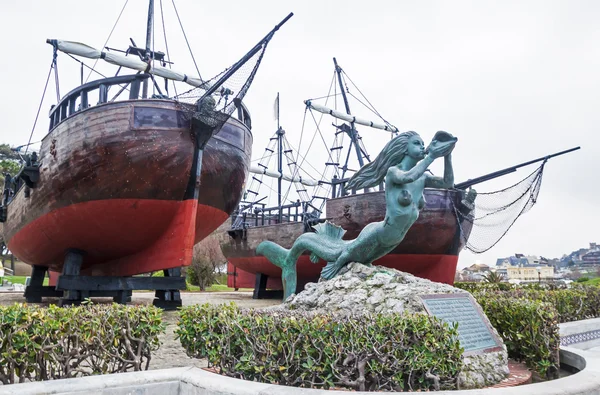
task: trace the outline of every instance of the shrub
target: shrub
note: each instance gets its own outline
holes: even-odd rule
[[[226,260],[222,254],[218,239],[214,234],[209,236],[194,246],[193,261],[186,271],[187,281],[192,285],[199,286],[202,291],[217,281],[217,272],[221,273],[221,268]]]
[[[176,333],[189,356],[208,359],[209,365],[216,367],[221,374],[242,379],[293,386],[316,388],[344,387],[359,390],[423,390],[456,388],[457,377],[462,365],[462,349],[458,343],[457,329],[427,315],[387,315],[346,317],[275,311],[268,312],[242,311],[233,304],[216,306],[207,304],[186,307],[182,309]]]
[[[557,315],[557,319],[560,323],[600,317],[600,288],[592,286],[578,285],[570,288],[566,288],[550,284],[548,285],[530,284],[523,286],[518,286],[512,285],[507,289],[493,286],[502,284],[489,284],[485,286],[480,285],[476,286],[468,285],[463,285],[468,283],[456,284],[461,288],[470,291],[476,299],[480,302],[491,294],[502,293],[505,297],[518,299],[522,299],[542,302],[550,304],[555,307]]]
[[[520,299],[508,293],[490,291],[485,293],[485,297],[475,295],[491,323],[497,330],[503,339],[507,349],[509,357],[519,361],[523,361],[540,375],[547,378],[558,378],[559,362],[559,353],[560,339],[556,311],[551,304],[535,300]]]
[[[483,290],[500,290],[504,291],[509,290],[514,288],[514,285],[509,283],[502,283],[482,282],[478,283],[472,282],[455,282],[454,286],[472,293]]]
[[[590,280],[590,278],[586,276],[584,276],[579,278],[575,281],[578,283],[582,283],[586,282]]]
[[[202,258],[194,258],[191,264],[187,269],[187,275],[186,273],[187,282],[192,285],[199,286],[201,291],[203,291],[215,282],[215,273],[212,264],[205,259],[201,257]]]
[[[16,304],[11,306],[0,306],[0,381],[4,384],[11,384],[17,382],[45,380],[148,369],[151,353],[159,347],[158,335],[166,329],[161,319],[161,310],[152,306],[92,305],[64,308],[53,306],[46,308]]]

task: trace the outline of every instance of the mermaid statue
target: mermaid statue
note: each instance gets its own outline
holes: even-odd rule
[[[420,211],[425,205],[423,191],[425,187],[440,188],[453,188],[454,178],[451,160],[451,153],[458,139],[446,132],[437,132],[427,150],[421,137],[415,132],[409,131],[401,134],[389,141],[374,161],[365,165],[351,177],[345,189],[362,189],[376,186],[385,180],[386,215],[383,221],[367,224],[355,240],[342,240],[345,230],[338,226],[328,222],[314,226],[315,232],[304,233],[296,239],[291,249],[286,249],[270,241],[261,241],[256,250],[257,254],[263,255],[271,262],[282,269],[282,279],[285,300],[296,291],[297,278],[296,263],[301,254],[309,250],[311,254],[310,259],[315,263],[322,259],[328,263],[321,271],[321,279],[330,280],[346,265],[352,261],[368,265],[395,249],[404,238],[407,232],[417,219]],[[426,171],[434,160],[444,157],[444,178],[434,176]]]

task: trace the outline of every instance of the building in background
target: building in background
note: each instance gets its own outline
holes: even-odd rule
[[[508,280],[531,281],[550,281],[554,280],[554,266],[537,266],[529,265],[527,266],[511,266],[506,268]]]
[[[581,256],[581,259],[582,265],[588,266],[589,265],[600,265],[600,249],[596,243],[590,243],[590,247],[588,251]]]

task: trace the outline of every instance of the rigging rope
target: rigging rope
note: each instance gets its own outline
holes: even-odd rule
[[[291,167],[293,166],[294,170],[291,174],[298,174],[297,165],[297,161],[294,159],[292,150],[288,140],[284,136],[283,144],[284,148],[284,152],[286,159],[288,167],[291,171]],[[301,202],[308,202],[309,200],[308,194],[303,184],[298,181],[293,182],[293,183],[300,198]],[[287,200],[290,191],[291,189],[292,183],[291,181],[286,192],[284,199]]]
[[[478,193],[473,190],[469,190],[458,208],[452,202],[459,229],[462,242],[468,250],[478,254],[485,252],[492,248],[503,238],[519,217],[531,209],[536,202],[540,191],[544,168],[546,160],[537,169],[520,181],[502,190],[486,193]]]
[[[126,0],[110,32],[104,44],[101,48],[102,48],[102,50],[105,48],[117,25],[129,0]],[[94,69],[98,61],[98,59],[96,59],[91,69],[95,71]],[[85,81],[87,83],[91,75],[91,70]]]
[[[30,145],[31,145],[31,140],[36,126],[41,109],[48,85],[49,81],[55,62],[54,58],[51,63],[50,70],[49,70],[47,78],[43,92],[38,108],[32,129],[29,138],[26,148],[26,149],[24,154],[26,154]]]
[[[171,0],[178,20],[183,34],[189,51],[190,51],[191,56],[195,67],[198,74],[198,78],[202,81],[202,78],[198,67],[190,45],[188,40],[180,18],[175,4],[175,0]]]
[[[60,94],[59,77],[58,73],[57,56],[57,49],[55,46],[54,51],[53,60],[54,68],[56,91],[57,99],[57,103],[61,102],[60,101]]]
[[[327,144],[322,133],[321,132],[319,125],[317,125],[317,130],[325,146],[327,147]],[[317,123],[313,113],[312,110],[309,110],[314,121]],[[333,161],[333,158],[331,157],[331,153],[329,150],[328,154],[328,158],[332,161]]]
[[[371,109],[375,114],[379,116],[381,120],[385,122],[388,125],[397,129],[396,127],[386,120],[381,115],[375,108],[368,99],[362,92],[358,87],[352,80],[345,72],[342,68],[342,71],[343,75],[347,77],[350,82],[356,89],[359,93],[371,107]]]
[[[170,56],[167,38],[166,31],[166,26],[164,20],[164,16],[162,0],[160,0],[159,3],[160,7],[161,17],[165,46],[167,58],[167,63],[169,68],[171,69],[171,65]],[[175,94],[176,97],[177,95],[177,90],[176,85],[174,80],[171,80]]]
[[[337,94],[323,96],[315,98],[311,98],[307,100],[309,101],[313,101],[325,99],[328,99],[332,97],[341,95],[341,93],[335,93]]]
[[[155,66],[155,17],[155,12],[153,12],[152,15],[152,53],[151,57],[152,65],[153,69]],[[157,84],[153,75],[149,75],[153,82],[152,87],[153,96],[156,92]],[[160,89],[159,92],[160,94]]]
[[[108,78],[103,74],[92,68],[86,64],[82,61],[76,58],[67,52],[66,55],[68,56],[77,62],[81,64],[82,67],[86,67],[90,69],[90,70],[104,78]],[[124,90],[130,91],[131,90],[126,87],[129,85],[124,85],[118,84],[118,85],[121,89],[109,102],[113,102],[120,93]]]

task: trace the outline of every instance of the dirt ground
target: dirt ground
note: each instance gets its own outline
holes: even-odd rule
[[[183,348],[175,337],[174,331],[176,327],[177,319],[178,315],[176,311],[164,312],[164,319],[167,324],[166,332],[161,337],[161,346],[158,351],[154,353],[150,365],[150,369],[159,369],[191,366],[202,367],[206,367],[206,360],[200,359],[194,359],[187,356]],[[182,302],[184,306],[196,304],[210,303],[215,304],[227,303],[232,301],[241,307],[265,307],[279,304],[281,300],[270,300],[266,299],[258,300],[252,299],[252,292],[182,292]],[[0,293],[0,305],[4,305],[16,303],[25,302],[25,300],[22,293]],[[133,294],[132,304],[151,304],[154,297],[154,293],[148,292],[137,292]],[[104,302],[110,303],[113,299],[107,298],[91,299],[97,303]],[[55,303],[57,299],[47,298],[42,305],[46,305],[49,303]]]

